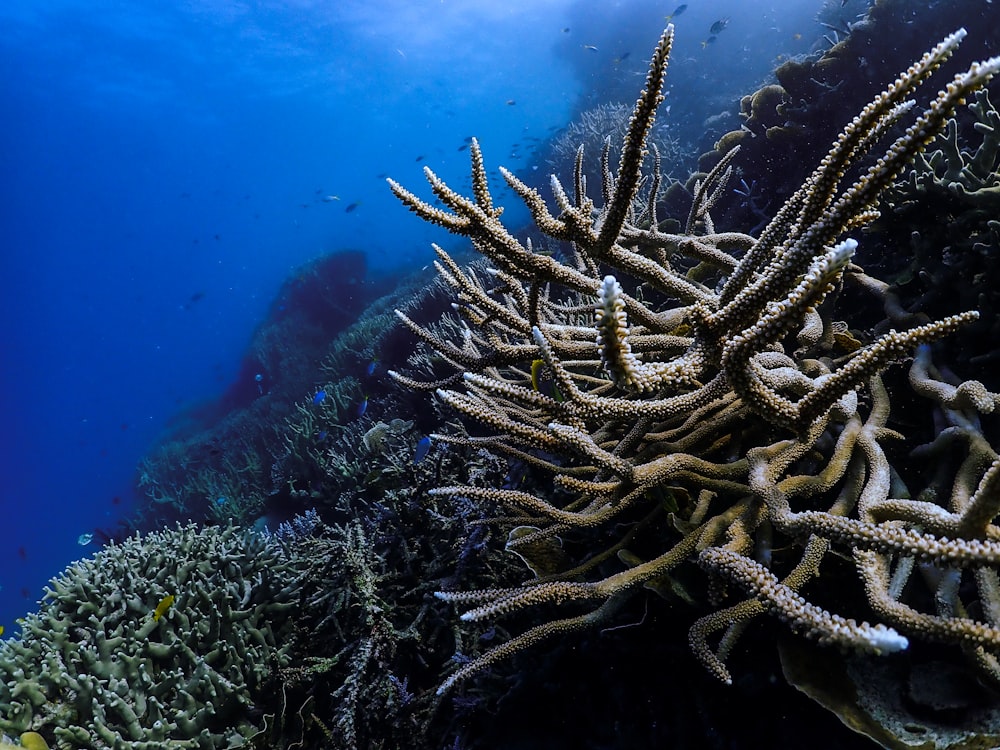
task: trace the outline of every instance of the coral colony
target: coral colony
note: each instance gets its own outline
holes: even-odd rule
[[[58,748],[165,747],[232,747],[247,733],[244,712],[272,666],[287,662],[289,622],[284,617],[295,595],[290,568],[277,546],[232,527],[198,529],[191,525],[126,540],[74,565],[52,582],[42,611],[22,619],[23,638],[5,643],[4,661],[13,657],[25,665],[0,692],[4,731],[45,730]],[[160,604],[146,604],[151,595]]]
[[[1000,685],[997,566],[1000,561],[1000,530],[991,523],[1000,505],[1000,462],[979,428],[978,414],[993,412],[1000,398],[974,379],[952,382],[936,369],[931,346],[979,316],[971,309],[914,328],[883,305],[895,329],[861,342],[851,332],[851,310],[837,303],[844,288],[861,289],[882,306],[887,288],[852,261],[861,228],[876,218],[879,197],[944,129],[957,108],[1000,70],[1000,58],[989,59],[959,74],[914,118],[910,97],[958,46],[966,31],[955,31],[910,67],[851,121],[818,167],[759,234],[715,233],[710,211],[730,176],[733,148],[700,183],[683,233],[661,232],[657,213],[661,168],[654,150],[651,173],[643,174],[646,143],[660,101],[673,33],[668,26],[652,58],[645,88],[635,106],[615,173],[605,156],[599,208],[583,175],[581,149],[570,190],[552,178],[557,213],[508,170],[501,174],[530,210],[539,233],[560,244],[561,254],[542,253],[508,233],[492,200],[479,143],[470,144],[473,197],[458,195],[425,166],[424,173],[441,209],[390,180],[393,193],[416,215],[470,240],[491,265],[462,269],[438,246],[437,271],[455,295],[454,314],[429,328],[399,317],[454,370],[430,381],[393,373],[407,387],[429,391],[468,422],[488,427],[489,435],[439,434],[433,440],[485,448],[551,474],[554,493],[512,488],[449,485],[432,491],[506,508],[506,522],[523,530],[507,542],[512,552],[572,534],[589,540],[582,554],[559,570],[513,588],[439,592],[438,597],[466,607],[464,621],[485,621],[544,604],[581,605],[583,612],[544,621],[456,669],[441,687],[441,692],[510,656],[550,638],[604,622],[639,588],[665,583],[684,563],[697,563],[716,584],[729,584],[729,603],[692,624],[689,641],[699,660],[722,681],[732,681],[725,659],[748,622],[766,613],[817,642],[880,655],[907,649],[910,638],[958,644],[984,679]],[[951,486],[919,486],[920,477],[891,465],[886,447],[906,439],[891,425],[894,400],[882,378],[886,368],[911,359],[908,380],[927,408],[948,424],[948,438],[965,455],[946,459]],[[813,603],[828,580],[819,566],[834,555],[849,556],[874,622],[858,621]],[[917,609],[921,580],[940,581],[930,609]],[[912,575],[917,563],[932,565],[937,577]],[[887,148],[876,144],[910,120]],[[616,558],[626,565],[611,573],[605,563]],[[882,156],[857,166],[876,147]],[[860,175],[843,185],[852,167]]]

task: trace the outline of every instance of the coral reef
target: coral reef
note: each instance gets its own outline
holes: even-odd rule
[[[166,440],[144,465],[139,481],[147,496],[136,524],[147,529],[180,517],[277,529],[273,534],[190,526],[127,539],[68,569],[17,637],[0,645],[0,734],[36,730],[55,748],[428,748],[523,745],[526,725],[538,746],[662,746],[743,747],[749,736],[792,747],[807,724],[815,747],[841,745],[834,718],[796,694],[794,686],[886,747],[996,745],[1000,636],[1000,533],[993,522],[1000,489],[995,358],[996,112],[983,88],[997,60],[962,73],[921,112],[906,103],[956,49],[962,33],[951,35],[879,95],[872,44],[889,29],[901,36],[892,53],[905,69],[917,35],[906,22],[910,0],[879,0],[863,20],[844,23],[824,55],[782,65],[778,81],[743,99],[744,129],[725,137],[685,185],[671,180],[676,144],[655,121],[672,36],[662,38],[636,108],[605,107],[562,139],[554,209],[514,175],[503,174],[535,218],[522,242],[500,223],[478,142],[471,142],[473,197],[465,198],[426,171],[438,203],[432,206],[391,181],[393,191],[412,211],[466,238],[484,258],[462,267],[453,251],[436,248],[438,280],[420,293],[412,284],[370,304],[357,254],[328,258],[295,274],[254,341],[238,386],[219,407],[225,418]],[[809,153],[823,160],[810,176],[801,171]],[[594,674],[615,676],[613,691],[594,684]],[[781,703],[799,725],[767,707]],[[837,136],[852,107],[862,112]],[[755,627],[766,615],[784,626]],[[824,158],[817,144],[837,139]]]
[[[979,378],[991,389],[1000,389],[1000,355],[994,343],[1000,338],[1000,302],[996,262],[1000,251],[1000,116],[984,89],[949,123],[945,132],[915,162],[911,171],[886,195],[886,220],[878,227],[898,245],[910,247],[911,253],[897,257],[888,254],[878,260],[881,275],[892,282],[892,294],[900,308],[918,314],[934,315],[950,304],[978,308],[981,318],[957,336],[948,359],[963,367],[975,367]]]
[[[422,298],[415,278],[400,284],[392,295],[371,299],[384,281],[363,282],[364,266],[349,252],[325,257],[298,271],[282,289],[269,318],[255,334],[239,380],[219,403],[163,441],[142,462],[135,481],[142,501],[134,525],[142,530],[185,520],[251,525],[278,507],[284,508],[282,520],[312,505],[308,494],[321,494],[324,483],[323,469],[316,470],[320,454],[329,447],[329,438],[357,418],[359,402],[380,397],[386,390],[379,372],[368,372],[381,358],[391,362],[395,319],[390,310],[402,295],[411,294],[414,304]]]
[[[573,172],[577,150],[582,147],[589,154],[601,153],[606,146],[609,152],[603,158],[615,163],[620,157],[620,146],[627,131],[631,116],[631,107],[623,103],[604,103],[583,112],[550,142],[547,162],[553,173],[563,179],[569,179]],[[686,167],[683,160],[690,149],[685,149],[668,126],[657,124],[647,139],[648,148],[657,150],[661,163],[673,169],[682,169]],[[600,184],[603,172],[598,168],[594,168],[585,175],[593,185]]]
[[[478,142],[471,146],[473,198],[458,195],[426,167],[425,176],[442,207],[432,206],[390,179],[395,196],[420,217],[470,239],[493,267],[464,269],[437,246],[437,271],[455,293],[454,312],[438,326],[419,325],[401,312],[400,319],[451,368],[451,373],[392,373],[407,388],[432,392],[478,432],[434,436],[453,445],[484,448],[530,468],[524,478],[501,486],[441,485],[432,496],[463,498],[506,509],[493,523],[515,528],[506,545],[527,561],[536,578],[519,586],[440,591],[439,598],[467,606],[464,622],[486,622],[538,613],[530,627],[451,673],[441,692],[547,639],[608,623],[643,587],[714,607],[690,627],[690,647],[710,672],[728,683],[727,656],[753,620],[770,613],[795,633],[819,643],[877,655],[907,651],[912,640],[948,645],[981,679],[1000,685],[999,529],[992,523],[1000,496],[1000,463],[981,423],[1000,402],[986,387],[935,365],[933,345],[978,318],[974,310],[919,324],[892,307],[886,285],[854,262],[854,233],[877,217],[877,200],[944,129],[958,106],[1000,70],[997,57],[960,72],[917,116],[908,100],[954,51],[966,32],[956,32],[914,63],[850,122],[820,164],[758,235],[716,231],[710,214],[738,152],[733,149],[700,181],[683,234],[664,233],[657,212],[658,164],[643,178],[644,147],[659,103],[673,32],[668,27],[652,59],[645,90],[635,104],[617,172],[604,171],[600,209],[588,192],[579,151],[571,191],[553,177],[554,214],[541,196],[505,169],[500,172],[531,211],[537,229],[563,248],[558,257],[519,242],[498,219]],[[885,370],[915,355],[906,387]],[[866,155],[895,130],[899,135],[867,162]],[[644,178],[652,185],[649,197],[636,200]],[[867,325],[884,308],[885,327]],[[708,573],[706,589],[691,563]]]
[[[450,745],[459,731],[450,726],[449,712],[439,712],[435,686],[458,648],[471,659],[484,649],[476,632],[456,638],[448,606],[431,595],[442,585],[470,586],[517,582],[518,565],[490,543],[493,533],[477,523],[485,511],[476,504],[445,498],[427,500],[426,490],[436,484],[458,482],[488,486],[502,482],[507,466],[489,453],[431,444],[427,432],[444,426],[441,415],[426,406],[422,397],[397,390],[385,375],[385,367],[404,367],[414,339],[390,311],[402,302],[415,318],[432,320],[448,306],[442,287],[417,288],[411,280],[390,296],[376,301],[350,326],[326,343],[324,355],[316,358],[311,379],[286,409],[262,410],[290,394],[272,392],[220,423],[210,434],[219,454],[193,471],[203,440],[168,443],[157,455],[146,487],[164,487],[177,477],[188,490],[164,493],[168,508],[178,497],[193,516],[223,518],[231,511],[242,525],[279,527],[270,541],[281,548],[293,576],[295,596],[294,637],[286,660],[271,671],[254,712],[259,730],[247,743],[255,747],[439,747]],[[254,510],[230,501],[250,496],[264,499]],[[316,509],[278,526],[280,520],[308,507]],[[218,495],[216,488],[235,479],[234,490]],[[244,436],[256,437],[251,447]]]
[[[774,72],[774,80],[743,98],[741,105],[742,125],[719,139],[714,149],[702,155],[699,167],[707,172],[732,146],[741,145],[740,176],[753,186],[772,214],[801,185],[812,165],[822,157],[824,146],[834,138],[851,114],[866,105],[881,89],[886,71],[902,70],[926,48],[927,40],[940,37],[953,30],[957,17],[974,30],[959,53],[963,63],[992,54],[990,33],[982,33],[1000,23],[1000,8],[971,0],[954,0],[943,14],[939,8],[917,0],[879,0],[865,5],[863,13],[858,13],[860,4],[827,3],[819,17],[828,32],[815,52],[782,60]],[[754,219],[741,195],[733,191],[718,209],[717,221],[724,226],[731,217],[734,226],[746,226]],[[930,85],[942,86],[947,82],[940,76]],[[862,249],[865,259],[876,257]]]
[[[242,746],[260,730],[253,724],[251,711],[268,672],[287,663],[291,621],[288,614],[295,598],[294,573],[277,545],[234,527],[198,529],[192,525],[127,539],[73,565],[50,584],[40,609],[21,620],[22,637],[0,643],[0,732],[37,731],[59,750],[86,749],[230,748]]]
[[[481,653],[477,632],[456,640],[448,606],[432,597],[434,590],[447,582],[484,585],[498,581],[516,582],[517,564],[490,545],[491,533],[479,524],[484,510],[469,501],[446,497],[428,498],[427,490],[446,479],[486,487],[502,482],[507,466],[489,453],[433,447],[417,461],[419,436],[413,422],[396,419],[386,422],[363,419],[351,424],[329,446],[317,465],[328,474],[311,525],[281,526],[276,535],[300,571],[297,581],[301,604],[297,625],[307,637],[302,659],[276,673],[274,695],[282,695],[281,705],[268,707],[270,719],[261,747],[280,746],[280,740],[340,748],[441,747],[448,722],[433,724],[439,700],[434,691],[441,674],[457,649],[471,656]]]

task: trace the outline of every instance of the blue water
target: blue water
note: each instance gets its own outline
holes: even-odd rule
[[[632,102],[641,85],[646,59],[676,2],[401,0],[264,2],[133,0],[5,0],[0,6],[0,73],[4,103],[0,126],[0,216],[2,345],[0,403],[5,433],[0,458],[0,626],[33,608],[47,580],[72,560],[97,550],[76,542],[82,533],[111,528],[131,511],[137,464],[178,413],[218,397],[237,377],[243,351],[285,277],[309,260],[338,249],[363,249],[374,272],[399,274],[430,262],[429,242],[448,239],[404,211],[385,188],[384,174],[419,187],[424,164],[459,185],[467,171],[466,137],[479,136],[491,169],[500,164],[529,175],[540,166],[525,143],[551,136],[580,110],[605,99]],[[677,38],[669,75],[671,118],[694,133],[705,116],[735,107],[739,96],[765,80],[779,56],[805,52],[821,31],[812,19],[820,3],[811,0],[696,2],[676,18]],[[727,16],[731,25],[706,47],[711,22]],[[526,211],[507,201],[508,226],[526,220]]]

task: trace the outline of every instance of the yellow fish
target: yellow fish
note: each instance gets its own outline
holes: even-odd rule
[[[175,600],[174,595],[167,595],[159,602],[152,614],[153,620],[158,621],[168,610],[173,604]]]
[[[531,368],[531,382],[533,390],[539,391],[539,376],[545,365],[545,361],[541,359],[536,359],[532,361]]]
[[[4,626],[0,625],[0,637],[2,637],[4,632]]]
[[[43,737],[39,734],[35,732],[24,732],[20,737],[21,747],[31,750],[48,750],[49,747]]]

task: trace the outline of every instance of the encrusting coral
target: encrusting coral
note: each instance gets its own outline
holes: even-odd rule
[[[233,527],[199,529],[192,525],[127,539],[69,567],[49,588],[39,611],[22,619],[22,637],[0,643],[0,732],[17,733],[34,729],[59,750],[190,748],[208,749],[244,746],[258,730],[246,714],[270,669],[286,663],[291,622],[286,614],[295,596],[292,571],[277,545]]]
[[[758,235],[716,231],[709,213],[739,151],[734,148],[700,184],[683,234],[663,233],[658,213],[659,162],[644,176],[645,145],[659,102],[674,32],[668,26],[653,55],[645,89],[635,105],[616,174],[604,169],[601,208],[593,200],[578,151],[572,190],[551,179],[557,212],[510,171],[500,170],[559,253],[538,252],[509,233],[491,196],[479,144],[471,142],[473,197],[462,197],[425,167],[425,176],[441,208],[389,180],[393,193],[415,214],[469,240],[493,267],[463,269],[438,246],[437,271],[455,293],[454,313],[442,326],[423,327],[400,313],[401,320],[453,370],[430,379],[392,373],[406,387],[430,391],[466,420],[483,426],[470,435],[435,435],[434,440],[485,448],[530,468],[529,477],[500,487],[445,486],[432,491],[507,508],[495,522],[518,528],[507,547],[528,559],[540,545],[560,543],[570,560],[518,587],[439,592],[440,598],[467,606],[463,621],[483,621],[556,604],[569,614],[540,622],[452,672],[441,692],[542,640],[607,621],[640,587],[681,590],[682,565],[695,562],[708,574],[710,598],[717,606],[726,587],[750,594],[695,621],[689,643],[701,662],[724,682],[732,680],[725,659],[750,620],[769,613],[811,640],[876,654],[905,651],[911,638],[959,646],[983,678],[1000,685],[1000,584],[1000,529],[992,523],[1000,502],[1000,465],[980,423],[1000,401],[980,383],[935,368],[931,346],[978,317],[972,310],[918,325],[892,306],[887,286],[852,261],[858,231],[877,216],[877,202],[917,155],[945,129],[956,108],[1000,70],[1000,57],[977,63],[958,75],[916,116],[911,96],[959,45],[965,30],[953,33],[909,68],[849,123],[814,172]],[[922,403],[925,444],[894,426],[892,410],[906,385],[886,380],[885,370],[916,354],[908,380]],[[867,325],[851,326],[867,298],[896,329],[874,336]],[[930,479],[914,462],[889,460],[908,450],[937,459]],[[839,559],[853,561],[854,584]],[[822,601],[854,608],[841,615]],[[888,147],[876,148],[891,133],[900,133]],[[837,304],[850,292],[853,305]]]

